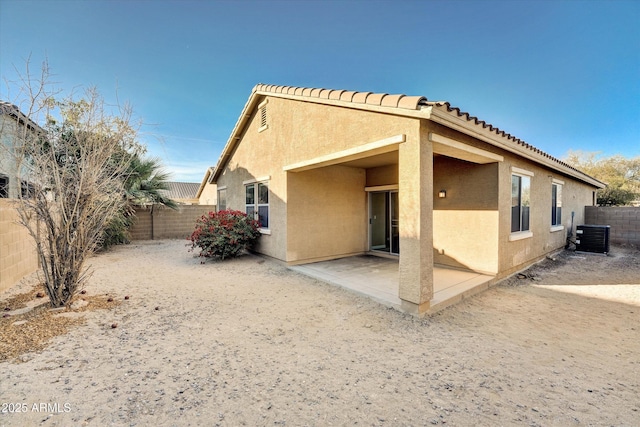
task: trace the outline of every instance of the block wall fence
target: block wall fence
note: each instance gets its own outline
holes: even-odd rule
[[[7,199],[0,199],[0,292],[7,290],[27,275],[34,272],[38,269],[39,264],[34,242],[26,228],[18,223],[18,215],[13,202]]]
[[[130,230],[131,240],[185,239],[194,231],[196,220],[203,215],[216,210],[216,205],[181,205],[178,210],[174,210],[160,206],[141,208],[137,208],[135,214],[137,219]]]
[[[632,244],[640,247],[640,207],[607,207],[585,206],[585,225],[610,225],[610,242],[618,244]]]

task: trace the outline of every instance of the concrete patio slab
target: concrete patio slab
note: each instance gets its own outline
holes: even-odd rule
[[[370,255],[361,255],[333,260],[292,266],[288,267],[292,270],[328,283],[345,288],[373,299],[384,305],[401,309],[401,301],[398,295],[399,278],[398,273],[398,260]],[[473,272],[437,266],[434,269],[434,297],[431,301],[429,313],[440,310],[465,298],[486,289],[493,283],[494,277]]]

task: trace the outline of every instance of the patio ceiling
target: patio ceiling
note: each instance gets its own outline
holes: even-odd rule
[[[482,164],[500,162],[504,160],[503,156],[465,144],[444,136],[433,133],[429,133],[429,139],[432,144],[434,155],[437,154],[459,159],[474,163]]]
[[[397,163],[397,153],[399,144],[404,143],[406,139],[406,135],[400,134],[381,140],[354,147],[349,149],[336,152],[288,165],[283,167],[283,170],[289,172],[301,172],[307,170],[328,166],[340,164],[355,167],[366,167],[381,166],[387,164]],[[393,157],[395,154],[395,163]]]

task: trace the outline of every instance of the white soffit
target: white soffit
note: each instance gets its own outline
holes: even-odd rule
[[[293,164],[282,167],[284,171],[297,172],[343,163],[393,151],[397,150],[399,144],[406,141],[406,135],[400,134],[381,140],[347,149]]]
[[[433,152],[439,154],[471,162],[481,164],[500,162],[504,161],[503,156],[465,144],[441,135],[433,133],[429,133],[429,139],[432,143],[433,148]]]

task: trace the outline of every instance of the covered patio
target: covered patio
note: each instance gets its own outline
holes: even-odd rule
[[[326,261],[290,266],[292,270],[317,279],[349,290],[371,298],[384,305],[401,310],[401,300],[398,293],[399,286],[399,264],[398,259],[388,258],[370,255],[355,256]],[[440,265],[435,265],[433,271],[434,295],[430,303],[429,313],[433,313],[472,295],[488,288],[494,281],[494,276],[487,275]]]

